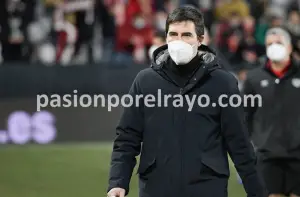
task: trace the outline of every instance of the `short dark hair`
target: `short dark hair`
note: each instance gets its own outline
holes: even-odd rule
[[[168,16],[166,22],[166,34],[168,33],[169,27],[170,24],[178,22],[189,21],[193,22],[195,25],[195,29],[197,36],[201,36],[204,35],[204,26],[205,28],[204,22],[204,18],[201,12],[196,8],[195,7],[186,5],[186,6],[179,7],[173,10]]]

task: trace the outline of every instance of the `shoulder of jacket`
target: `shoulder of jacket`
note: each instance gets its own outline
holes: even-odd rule
[[[148,76],[152,75],[154,73],[152,68],[145,68],[141,70],[137,73],[136,78],[136,80],[141,80]]]
[[[213,79],[213,84],[215,84],[217,88],[218,89],[226,92],[227,91],[234,91],[238,89],[238,86],[239,84],[237,76],[233,73],[229,71],[222,69],[216,69],[211,73],[212,81]]]
[[[237,80],[237,79],[236,75],[232,72],[228,71],[224,69],[217,69],[210,73],[214,80],[217,80],[221,82],[236,82]]]

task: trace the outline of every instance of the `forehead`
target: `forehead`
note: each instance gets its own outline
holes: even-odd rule
[[[290,17],[299,17],[300,16],[299,13],[300,12],[294,11],[290,13]]]
[[[285,42],[284,37],[282,35],[276,34],[270,34],[272,35],[268,35],[266,38],[266,43],[281,42],[281,43]]]
[[[171,23],[169,26],[169,32],[175,32],[179,33],[186,32],[196,33],[195,28],[195,24],[191,21],[181,21],[183,22],[179,22]]]

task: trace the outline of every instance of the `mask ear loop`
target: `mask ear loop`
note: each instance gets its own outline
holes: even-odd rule
[[[195,50],[195,51],[193,55],[194,57],[198,55],[199,53],[199,49],[198,51],[199,45],[199,41],[198,44],[191,45],[191,48],[192,46],[193,50]]]

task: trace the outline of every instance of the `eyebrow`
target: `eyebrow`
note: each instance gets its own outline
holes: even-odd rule
[[[190,32],[183,32],[182,34],[183,36],[187,36],[194,35]],[[170,31],[169,34],[174,35],[178,35],[178,33],[176,32]]]
[[[275,42],[267,42],[266,45],[270,45],[274,43],[283,44],[285,43],[281,41],[277,41]]]
[[[188,32],[183,32],[182,35],[187,36],[189,36],[193,34],[189,32]]]

